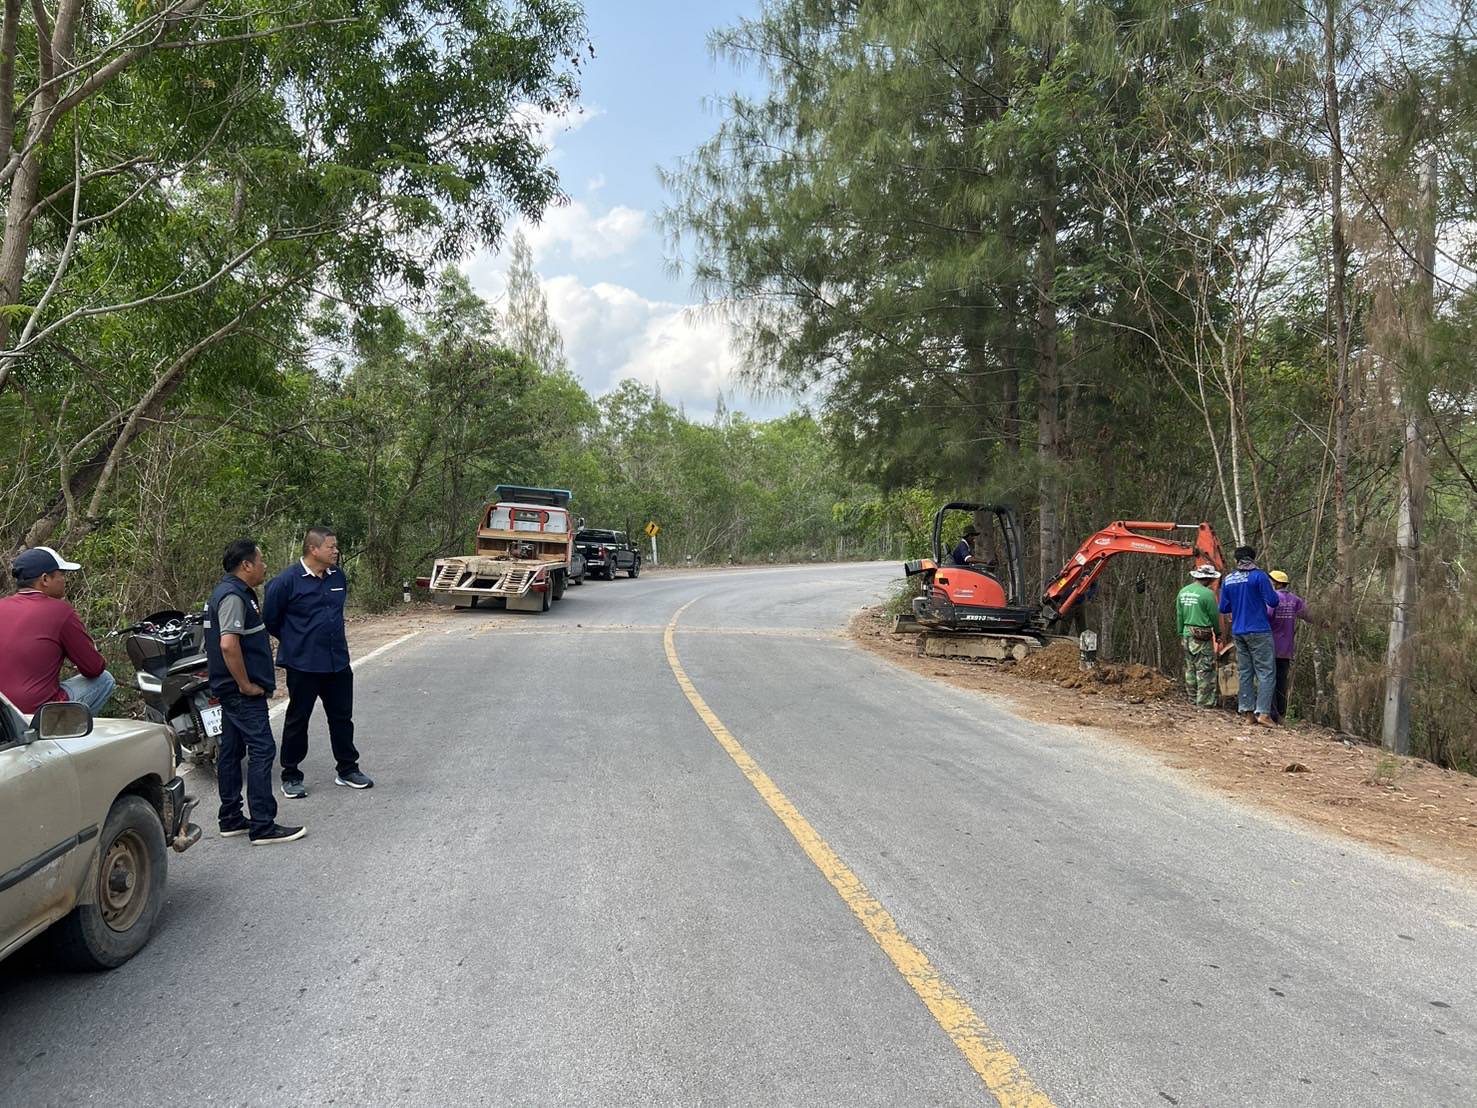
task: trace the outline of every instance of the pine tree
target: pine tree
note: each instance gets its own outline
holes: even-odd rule
[[[567,369],[562,336],[549,314],[547,300],[533,262],[532,251],[521,230],[513,235],[508,275],[507,304],[503,319],[504,339],[510,348],[527,357],[547,373],[560,373]]]

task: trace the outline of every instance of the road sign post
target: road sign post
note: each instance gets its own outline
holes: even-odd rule
[[[654,521],[649,521],[644,529],[646,534],[649,536],[651,544],[651,561],[654,566],[659,565],[657,554],[657,545],[656,538],[661,529],[659,524]]]

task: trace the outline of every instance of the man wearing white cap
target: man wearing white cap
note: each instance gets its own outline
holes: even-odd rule
[[[1189,575],[1194,579],[1180,591],[1176,599],[1177,630],[1183,644],[1185,688],[1190,702],[1204,708],[1216,708],[1219,699],[1214,642],[1214,632],[1220,621],[1216,594],[1203,582],[1218,580],[1221,574],[1211,565],[1207,563],[1196,566]]]
[[[76,563],[64,560],[52,547],[38,547],[22,552],[11,565],[19,590],[13,595],[0,600],[0,640],[6,647],[0,654],[0,689],[22,714],[31,715],[44,703],[59,701],[83,702],[95,713],[100,711],[114,693],[115,681],[75,610],[65,599],[67,574],[82,568]],[[78,676],[60,681],[62,661],[69,661],[78,671]]]

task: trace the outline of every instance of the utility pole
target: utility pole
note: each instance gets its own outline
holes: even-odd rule
[[[1404,431],[1399,483],[1399,509],[1392,586],[1392,608],[1386,658],[1387,673],[1382,732],[1382,746],[1398,754],[1410,753],[1410,688],[1414,670],[1415,642],[1419,588],[1419,551],[1426,480],[1426,463],[1419,419],[1424,403],[1420,382],[1429,348],[1429,334],[1434,314],[1434,277],[1437,206],[1437,170],[1435,146],[1430,142],[1420,173],[1420,217],[1412,279],[1410,364],[1404,365],[1400,392]]]

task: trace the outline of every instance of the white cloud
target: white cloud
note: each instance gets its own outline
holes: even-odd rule
[[[570,367],[594,395],[604,393],[630,377],[649,386],[659,385],[666,402],[684,405],[691,419],[710,418],[720,389],[730,407],[762,418],[790,409],[788,402],[755,402],[738,382],[739,357],[725,322],[694,307],[648,299],[627,287],[607,282],[586,285],[574,276],[562,275],[543,282],[552,318],[562,332]]]
[[[519,224],[530,244],[536,262],[540,263],[552,257],[564,256],[575,263],[607,259],[623,254],[633,246],[646,231],[646,212],[619,204],[597,215],[584,201],[576,201],[547,209],[538,224]]]
[[[553,151],[559,136],[576,132],[605,114],[604,109],[593,105],[586,105],[566,114],[560,115],[549,112],[535,105],[523,104],[514,109],[514,114],[531,124],[535,132],[536,141],[547,150]]]

